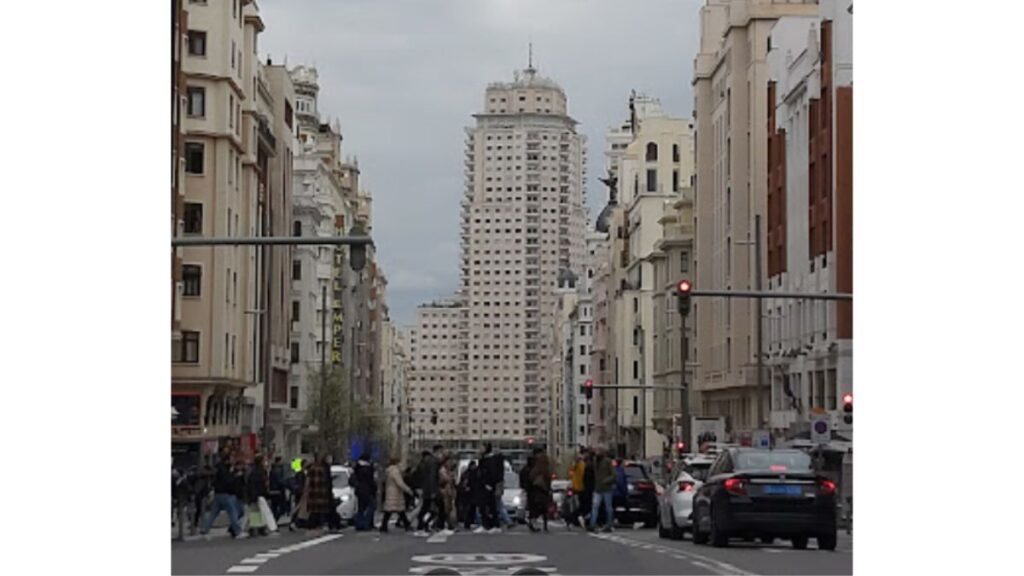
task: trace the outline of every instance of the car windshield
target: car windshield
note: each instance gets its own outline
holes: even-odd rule
[[[520,489],[519,479],[518,475],[511,472],[506,471],[504,478],[504,485],[505,489]]]
[[[762,450],[752,450],[736,453],[736,470],[768,470],[791,471],[811,471],[811,459],[809,455],[801,451],[791,450],[776,450],[772,451]]]
[[[332,473],[332,485],[334,489],[344,488],[349,487],[349,475],[347,471],[336,471]]]

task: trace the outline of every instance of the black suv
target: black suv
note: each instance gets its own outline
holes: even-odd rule
[[[642,463],[634,461],[618,461],[615,467],[617,481],[616,488],[613,493],[613,505],[616,521],[623,523],[630,523],[638,521],[642,521],[646,527],[653,527],[658,523],[659,507],[655,483],[651,478]],[[622,484],[619,480],[620,473],[625,475],[625,493],[622,489]]]
[[[695,543],[704,544],[710,540],[714,546],[726,546],[730,538],[760,538],[765,542],[771,542],[778,537],[791,539],[794,548],[805,549],[811,537],[815,538],[819,549],[834,550],[836,546],[836,483],[813,472],[811,457],[803,451],[791,449],[770,450],[747,448],[730,448],[720,454],[709,470],[707,479],[695,495],[693,537]]]

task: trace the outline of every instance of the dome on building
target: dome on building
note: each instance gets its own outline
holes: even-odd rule
[[[597,218],[595,225],[595,231],[603,233],[608,233],[609,229],[609,219],[611,218],[611,214],[615,204],[609,202],[600,213]]]

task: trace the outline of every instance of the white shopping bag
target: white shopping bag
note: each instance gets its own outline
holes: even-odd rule
[[[265,498],[261,496],[258,499],[258,507],[266,522],[267,528],[270,532],[276,532],[278,529],[277,523],[271,510]]]

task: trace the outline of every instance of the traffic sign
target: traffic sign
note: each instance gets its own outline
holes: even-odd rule
[[[759,449],[769,449],[771,446],[771,436],[769,431],[765,430],[754,430],[752,437],[752,446]]]
[[[830,443],[831,439],[831,422],[828,414],[813,414],[810,420],[810,439],[812,443],[817,445]]]

